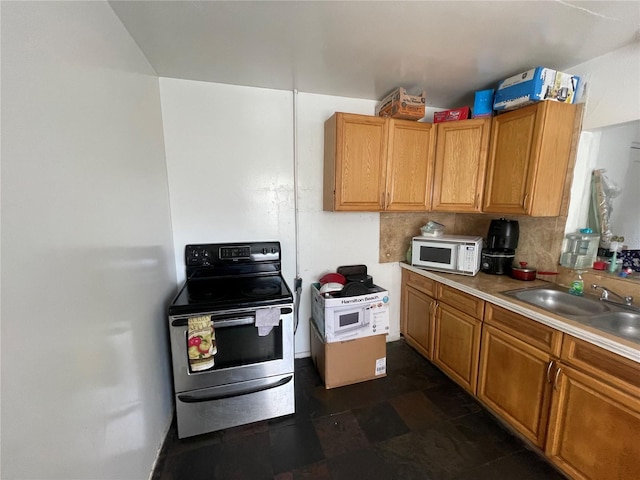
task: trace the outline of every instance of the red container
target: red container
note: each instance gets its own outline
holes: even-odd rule
[[[434,113],[434,123],[438,123],[450,121],[456,121],[470,118],[470,107],[461,107],[461,108],[442,111]]]
[[[526,281],[531,281],[536,279],[537,270],[535,268],[527,267],[527,262],[519,262],[520,267],[513,266],[511,272],[511,276],[516,279]]]

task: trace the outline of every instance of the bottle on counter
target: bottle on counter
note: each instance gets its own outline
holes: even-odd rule
[[[580,296],[584,296],[584,281],[582,275],[583,271],[577,270],[573,279],[570,284],[569,293],[573,295]]]

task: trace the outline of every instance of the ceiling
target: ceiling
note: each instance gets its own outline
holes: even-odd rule
[[[628,1],[342,1],[138,1],[114,0],[109,2],[159,76],[356,98],[379,99],[399,85],[414,93],[426,90],[427,106],[454,108],[472,101],[474,91],[494,87],[499,80],[537,66],[563,70],[640,40],[640,0]]]

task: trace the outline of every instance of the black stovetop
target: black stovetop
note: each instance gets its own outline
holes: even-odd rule
[[[169,308],[169,315],[189,314],[262,307],[293,303],[293,295],[281,274],[280,251],[280,242],[245,242],[233,244],[209,244],[187,245],[185,249],[185,260],[187,280]]]
[[[169,315],[187,314],[212,311],[220,311],[234,309],[253,308],[279,305],[293,303],[293,296],[288,286],[280,274],[274,274],[260,277],[249,277],[233,278],[227,277],[193,280],[187,281],[172,303],[169,309]]]

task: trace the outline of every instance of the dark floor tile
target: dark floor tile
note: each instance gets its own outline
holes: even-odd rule
[[[426,389],[424,392],[428,400],[441,410],[446,415],[450,418],[457,418],[468,414],[480,411],[482,408],[464,389],[450,380],[449,382],[433,388]]]
[[[509,432],[506,428],[502,427],[492,415],[484,410],[479,411],[450,421],[464,437],[469,441],[474,443],[478,448],[482,450],[487,461],[503,456],[512,454],[521,451],[525,448],[523,442]]]
[[[386,395],[384,391],[378,384],[382,379],[375,379],[368,381],[327,390],[323,388],[317,389],[314,391],[316,397],[322,406],[321,408],[325,415],[339,413],[346,411],[373,405],[386,399]]]
[[[152,476],[152,480],[218,480],[250,479],[301,480],[371,479],[398,480],[542,480],[560,480],[565,478],[534,452],[527,450],[522,442],[506,430],[467,393],[401,340],[387,344],[387,376],[358,384],[326,390],[310,358],[295,360],[296,378],[295,384],[296,414],[184,439],[177,439],[175,420],[166,438]]]
[[[206,446],[177,454],[168,456],[158,480],[181,480],[187,478],[191,480],[250,480],[273,479],[273,473],[269,451],[269,437],[267,431],[240,440]],[[247,458],[251,458],[251,462],[247,462]]]
[[[392,466],[386,463],[378,454],[375,448],[373,447],[362,450],[355,451],[336,457],[327,460],[328,467],[332,480],[353,480],[357,479],[376,480],[390,480],[394,478],[394,472]]]
[[[270,439],[270,452],[274,473],[286,472],[300,467],[318,462],[324,458],[324,455],[313,424],[309,421],[283,426],[280,428],[271,428],[269,433]]]
[[[407,433],[409,430],[393,407],[387,402],[386,402],[354,411],[356,417],[360,426],[365,433],[370,442],[377,442],[386,440],[393,437]]]
[[[410,433],[396,437],[385,442],[378,443],[374,446],[387,465],[392,465],[402,480],[426,479],[433,480],[447,480],[451,478],[451,473],[439,460],[437,456],[438,450],[434,450],[433,439],[426,439],[417,432]]]
[[[507,479],[530,480],[566,480],[566,477],[556,470],[537,454],[529,450],[525,450],[499,459],[495,461],[470,470],[465,471],[456,476],[454,480],[503,480]]]
[[[326,461],[322,461],[317,463],[298,468],[290,472],[286,472],[275,476],[273,480],[332,480]]]
[[[493,442],[486,443],[479,439],[472,440],[459,430],[459,426],[453,424],[445,418],[417,431],[392,439],[379,445],[380,452],[392,463],[418,465],[427,477],[442,480],[449,479],[462,472],[484,464],[505,455]]]
[[[360,427],[356,418],[350,411],[345,413],[337,414],[320,418],[314,421],[314,425],[323,451],[326,458],[330,458],[355,450],[363,449],[369,447],[369,442],[366,436]]]
[[[393,398],[389,401],[408,428],[412,430],[419,430],[430,427],[447,417],[428,400],[423,391],[416,391]]]

